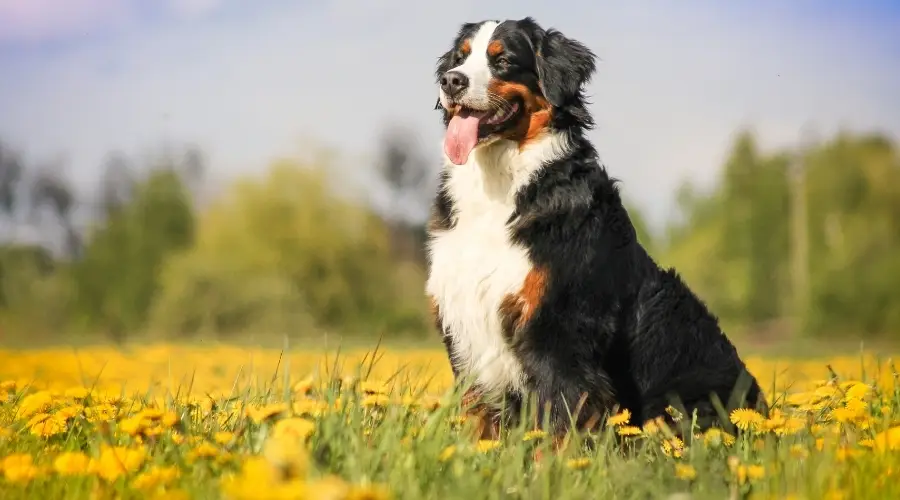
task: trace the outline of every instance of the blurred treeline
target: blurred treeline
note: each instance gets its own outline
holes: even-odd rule
[[[212,338],[229,339],[263,335],[314,337],[329,333],[352,336],[425,337],[433,335],[424,295],[424,223],[436,178],[438,161],[421,151],[400,130],[383,138],[374,167],[351,166],[326,151],[302,159],[277,161],[260,174],[241,178],[210,196],[211,174],[201,151],[191,147],[174,148],[141,160],[111,153],[90,189],[75,189],[60,164],[39,165],[18,154],[11,144],[0,143],[0,339],[64,340],[101,335],[108,340]],[[641,239],[662,264],[675,267],[729,327],[757,335],[862,336],[888,338],[900,336],[900,158],[896,145],[882,136],[841,134],[826,141],[782,151],[760,151],[749,132],[737,137],[716,185],[702,191],[686,183],[678,193],[678,210],[662,231],[649,232],[637,207],[629,207]],[[348,188],[364,170],[377,174],[364,186],[383,195],[380,204]]]

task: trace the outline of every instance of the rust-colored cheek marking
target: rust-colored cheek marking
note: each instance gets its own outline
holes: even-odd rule
[[[498,40],[494,40],[489,44],[487,48],[487,52],[489,56],[496,56],[502,53],[505,48],[502,42]]]
[[[490,86],[490,92],[505,100],[521,99],[524,104],[525,110],[516,126],[512,128],[509,138],[518,141],[520,150],[528,144],[543,135],[549,129],[552,116],[551,112],[552,107],[544,97],[535,94],[525,85],[518,83],[495,80]]]
[[[515,336],[515,332],[524,326],[531,318],[543,299],[546,288],[547,274],[543,268],[533,268],[527,275],[519,292],[515,294],[508,294],[501,303],[500,310],[502,329],[508,340]]]

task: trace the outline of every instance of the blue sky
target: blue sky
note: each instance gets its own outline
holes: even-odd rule
[[[519,18],[529,15],[589,45],[602,60],[589,90],[597,123],[593,137],[612,174],[623,180],[624,190],[658,224],[672,212],[674,189],[687,178],[703,186],[713,182],[735,131],[745,126],[756,130],[765,148],[797,143],[805,126],[824,136],[839,129],[880,130],[900,139],[900,2],[820,0],[765,1],[576,1],[496,0],[488,3],[465,0],[436,4],[412,1],[311,0],[0,0],[0,137],[37,162],[63,157],[77,186],[87,190],[94,182],[105,154],[113,148],[138,155],[166,138],[196,142],[209,153],[212,172],[218,179],[262,171],[272,158],[302,152],[304,140],[316,140],[338,148],[347,156],[346,178],[369,186],[366,164],[382,127],[397,122],[414,127],[419,145],[439,162],[441,126],[433,108],[436,92],[432,77],[435,58],[447,49],[460,22],[494,18]]]

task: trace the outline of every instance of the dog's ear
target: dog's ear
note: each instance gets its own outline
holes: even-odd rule
[[[595,70],[595,56],[592,51],[580,42],[566,37],[554,29],[549,29],[538,35],[535,49],[536,59],[536,68],[541,90],[545,97],[551,105],[557,108],[581,107],[583,88],[590,80]]]
[[[438,58],[435,73],[435,81],[439,81],[442,75],[447,72],[450,68],[451,61],[454,50],[449,50],[442,55]]]

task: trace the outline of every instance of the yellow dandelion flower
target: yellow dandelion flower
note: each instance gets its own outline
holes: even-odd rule
[[[330,410],[327,402],[318,400],[307,399],[305,400],[300,400],[294,403],[293,410],[296,415],[305,416],[321,416]]]
[[[709,428],[703,435],[703,440],[705,445],[711,447],[716,447],[720,445],[731,446],[735,441],[735,437],[718,428]]]
[[[457,447],[452,445],[447,447],[439,454],[438,459],[441,462],[445,462],[452,458],[456,453]]]
[[[134,416],[123,419],[118,423],[117,428],[122,433],[132,436],[137,436],[150,424],[139,414]]]
[[[297,439],[304,440],[314,433],[316,424],[312,421],[304,418],[290,418],[278,421],[275,425],[273,431],[273,435],[281,437],[290,437]]]
[[[203,442],[187,453],[188,462],[192,462],[202,458],[214,458],[220,453],[220,449],[211,443]]]
[[[801,406],[810,405],[816,401],[818,397],[815,393],[811,392],[799,392],[797,393],[793,393],[786,396],[785,401],[786,404],[792,406]]]
[[[299,478],[306,475],[308,468],[309,461],[308,452],[297,439],[279,438],[274,437],[267,440],[263,449],[263,455],[270,467],[280,472],[281,476],[289,479]]]
[[[135,477],[131,484],[135,489],[146,490],[152,490],[161,487],[169,486],[180,476],[180,472],[178,468],[173,466],[155,466],[139,474]]]
[[[766,474],[765,467],[761,465],[746,465],[746,472],[747,478],[753,481],[758,480],[764,478]]]
[[[361,404],[364,407],[383,407],[387,406],[390,402],[390,397],[384,394],[373,393],[367,395],[362,399]]]
[[[495,449],[500,446],[500,440],[479,440],[476,444],[476,449],[482,453],[486,453]]]
[[[27,454],[14,454],[5,457],[0,468],[2,468],[5,479],[10,482],[28,482],[40,475],[40,469],[33,464],[33,458]]]
[[[65,420],[71,419],[80,416],[84,413],[84,407],[81,405],[71,405],[59,409],[55,414],[56,417]]]
[[[65,419],[58,418],[54,415],[49,418],[45,419],[38,423],[31,426],[29,430],[32,435],[47,438],[67,431],[67,424]]]
[[[568,459],[565,464],[566,467],[573,470],[581,470],[585,469],[591,465],[591,458],[583,457],[579,458]]]
[[[277,403],[263,406],[251,406],[246,409],[246,414],[254,423],[259,424],[280,414],[288,412],[289,408],[285,403]]]
[[[847,423],[851,421],[856,417],[856,413],[844,407],[839,407],[833,409],[829,416],[838,422],[843,423]]]
[[[785,416],[779,412],[777,412],[763,422],[762,429],[769,431],[776,431],[784,426],[787,420]]]
[[[765,422],[765,417],[756,411],[751,409],[743,408],[739,408],[732,411],[730,418],[731,422],[737,426],[741,430],[749,430],[759,428]]]
[[[367,485],[365,486],[351,486],[350,489],[345,498],[347,500],[389,500],[392,498],[387,487],[383,485]]]
[[[850,387],[846,389],[845,396],[846,399],[849,400],[853,399],[862,400],[868,396],[872,388],[868,385],[864,383],[858,382],[857,383],[853,383]]]
[[[50,410],[53,399],[52,395],[47,391],[40,391],[24,397],[18,407],[18,418],[24,419],[32,416],[38,413],[45,413]]]
[[[872,439],[863,439],[858,442],[858,444],[863,447],[871,449],[875,447],[875,441]]]
[[[116,418],[119,410],[116,406],[107,403],[103,403],[97,405],[86,407],[84,411],[87,420],[92,423],[113,421]]]
[[[697,477],[697,473],[694,467],[688,464],[683,464],[679,463],[675,465],[675,475],[677,478],[690,481]]]
[[[185,443],[185,436],[177,432],[172,432],[170,436],[170,438],[174,444],[179,445]]]
[[[111,482],[126,474],[133,472],[140,468],[143,464],[146,458],[146,450],[142,448],[129,448],[127,447],[102,445],[99,458],[91,463],[91,469],[95,471],[101,478]]]
[[[850,448],[845,446],[841,446],[837,451],[835,456],[836,456],[837,461],[842,462],[855,457],[860,454],[861,450],[855,449]]]
[[[218,444],[223,446],[228,444],[232,441],[234,437],[234,433],[227,431],[220,431],[213,434],[213,440]]]
[[[37,413],[31,417],[25,425],[27,427],[31,427],[36,425],[52,417],[49,413]]]
[[[617,428],[617,434],[621,436],[636,436],[642,434],[641,428],[636,426],[622,426]]]
[[[868,403],[860,399],[855,398],[851,398],[846,400],[845,404],[845,408],[857,415],[863,414],[868,408]]]
[[[789,449],[789,453],[793,458],[798,459],[804,459],[809,456],[809,452],[807,448],[802,445],[798,444],[792,444]]]
[[[658,417],[654,419],[648,420],[643,424],[642,429],[644,434],[649,435],[654,435],[660,432],[662,429],[667,427],[663,418],[662,417]]]
[[[677,437],[672,437],[674,438],[664,440],[661,445],[663,453],[667,456],[671,456],[677,458],[682,457],[685,445],[681,439]]]
[[[900,450],[900,426],[896,426],[875,435],[873,440],[875,444],[875,448],[880,451],[891,450]]]
[[[87,473],[90,461],[89,457],[83,453],[79,452],[67,452],[59,454],[54,460],[53,468],[59,475],[81,475]]]
[[[784,424],[775,430],[776,435],[783,436],[796,434],[806,427],[806,422],[804,419],[796,417],[789,417],[785,420]]]
[[[528,441],[539,440],[547,436],[546,431],[540,430],[533,430],[525,433],[523,437],[523,441]]]
[[[0,382],[0,391],[5,392],[14,392],[17,387],[17,381],[13,380],[5,380]]]
[[[628,424],[631,418],[631,412],[627,409],[623,409],[622,411],[615,415],[608,418],[607,423],[608,426],[619,426]]]
[[[303,396],[307,395],[312,392],[314,381],[313,377],[308,377],[304,379],[299,381],[293,385],[292,390],[296,394]]]
[[[171,411],[167,411],[161,416],[159,420],[161,425],[166,428],[171,428],[177,423],[179,419],[176,413]]]

